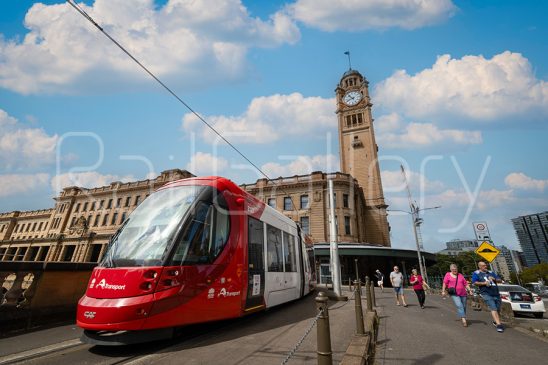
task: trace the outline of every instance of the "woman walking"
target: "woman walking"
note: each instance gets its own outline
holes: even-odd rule
[[[425,285],[424,281],[421,275],[419,275],[416,269],[412,269],[412,274],[410,278],[410,282],[413,286],[413,290],[414,290],[417,296],[420,305],[422,309],[424,309],[425,297],[424,285]]]
[[[470,290],[470,287],[463,275],[458,273],[458,268],[456,264],[450,264],[450,272],[447,272],[444,278],[442,288],[442,296],[449,294],[451,297],[457,309],[457,312],[461,320],[464,327],[467,327],[466,314],[466,304],[467,294]]]

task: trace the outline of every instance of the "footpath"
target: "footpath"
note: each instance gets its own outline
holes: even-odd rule
[[[408,307],[396,306],[392,289],[388,288],[382,293],[376,288],[377,309],[380,319],[380,324],[375,359],[376,365],[437,364],[513,364],[545,364],[548,357],[548,343],[545,339],[518,328],[506,328],[505,333],[497,333],[489,312],[472,311],[469,307],[467,313],[468,327],[463,327],[456,314],[455,306],[450,298],[442,299],[440,295],[426,295],[426,309],[421,309],[414,292],[410,290],[404,290]]]

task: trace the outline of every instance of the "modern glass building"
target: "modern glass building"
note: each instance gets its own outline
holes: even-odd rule
[[[526,263],[528,267],[541,263],[545,263],[548,262],[548,211],[519,217],[512,219],[513,225],[524,254]]]

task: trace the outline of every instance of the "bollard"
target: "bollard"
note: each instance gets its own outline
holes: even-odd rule
[[[372,306],[374,307],[378,306],[376,304],[376,299],[374,287],[375,287],[374,282],[371,282],[370,287],[372,302]]]
[[[365,334],[364,323],[363,313],[361,301],[361,295],[360,290],[358,286],[358,282],[357,280],[353,283],[355,283],[355,305],[356,327],[356,333],[359,335],[363,335]]]
[[[367,307],[367,311],[369,312],[373,310],[371,294],[370,286],[371,284],[370,278],[367,275],[366,277],[366,281],[365,285],[366,289]]]
[[[317,310],[322,312],[318,318],[317,325],[317,347],[318,365],[332,365],[332,355],[330,335],[330,331],[328,307],[327,303],[328,299],[327,295],[323,292],[319,292],[318,296],[315,298]]]

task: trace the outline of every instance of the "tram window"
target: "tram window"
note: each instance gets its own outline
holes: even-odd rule
[[[282,234],[281,230],[271,226],[267,224],[267,264],[269,272],[283,272],[282,240]]]
[[[196,206],[192,217],[184,229],[183,236],[177,247],[172,260],[173,264],[203,264],[212,263],[221,252],[227,241],[229,233],[229,217],[226,213],[216,209],[214,205],[201,202]]]
[[[283,242],[284,252],[285,272],[296,272],[297,270],[296,264],[295,243],[294,237],[286,232],[283,232],[283,238],[284,238]]]

